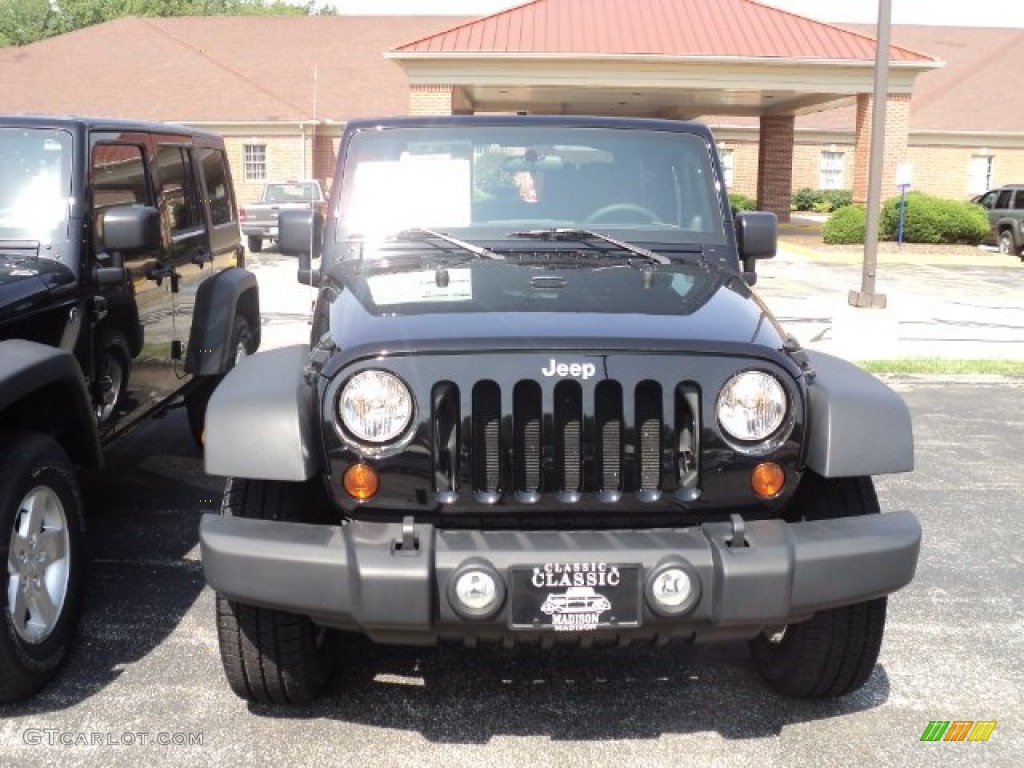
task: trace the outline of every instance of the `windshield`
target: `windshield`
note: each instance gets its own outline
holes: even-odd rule
[[[71,197],[72,136],[64,130],[0,127],[0,241],[30,241],[46,246],[58,241],[66,240]]]
[[[552,228],[587,229],[633,241],[717,245],[725,242],[719,196],[708,143],[698,135],[669,131],[527,124],[517,126],[478,124],[390,128],[355,133],[346,151],[339,215],[340,238],[385,239],[413,229],[433,230],[469,240],[503,238],[516,231]]]
[[[265,201],[274,203],[295,202],[313,202],[319,200],[319,187],[313,182],[288,182],[286,183],[271,183],[267,185],[265,197]]]

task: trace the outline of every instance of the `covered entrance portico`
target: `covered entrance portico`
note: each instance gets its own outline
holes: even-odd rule
[[[759,123],[757,206],[788,222],[791,197],[795,118],[799,115],[856,103],[854,199],[863,203],[867,195],[875,43],[871,38],[745,0],[646,0],[637,4],[615,0],[538,0],[399,47],[386,55],[404,68],[410,87],[410,111],[414,114],[465,114],[487,112],[620,115],[702,120],[714,125],[736,118],[756,118]],[[906,158],[911,94],[916,76],[942,64],[923,54],[891,46],[883,184],[895,184],[896,166]]]

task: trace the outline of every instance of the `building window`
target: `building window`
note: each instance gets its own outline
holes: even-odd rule
[[[992,164],[994,158],[990,155],[976,155],[971,157],[969,167],[968,193],[972,195],[978,195],[983,193],[991,188]]]
[[[727,188],[732,188],[734,181],[734,153],[732,149],[720,147],[718,149],[725,183]]]
[[[822,151],[820,161],[819,184],[819,189],[843,189],[843,177],[844,153],[837,151]]]
[[[263,181],[267,178],[266,171],[266,144],[247,143],[243,145],[244,153],[244,160],[243,164],[244,174],[244,181],[248,182],[253,181]]]

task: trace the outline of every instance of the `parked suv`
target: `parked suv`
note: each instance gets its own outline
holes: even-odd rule
[[[179,403],[186,406],[194,435],[201,440],[205,406],[214,387],[239,358],[256,350],[260,336],[258,297],[255,276],[241,268],[243,256],[229,165],[220,137],[180,126],[92,118],[0,117],[0,553],[6,565],[0,633],[0,702],[31,696],[50,679],[68,652],[81,605],[84,569],[84,517],[75,468],[100,468],[103,447],[148,416]]]
[[[836,697],[860,688],[876,666],[889,594],[912,580],[922,532],[912,512],[880,513],[871,476],[912,469],[913,443],[908,409],[888,386],[842,359],[802,349],[751,290],[757,260],[775,255],[777,223],[773,213],[731,211],[713,136],[702,124],[663,120],[503,115],[352,121],[344,131],[326,222],[316,212],[281,212],[280,249],[299,258],[300,278],[319,284],[309,343],[251,356],[227,376],[210,401],[206,471],[229,477],[221,515],[204,515],[200,535],[205,578],[217,593],[218,635],[227,681],[239,696],[258,701],[301,702],[322,690],[346,645],[330,643],[331,631],[356,632],[385,643],[608,644],[749,639],[759,673],[779,692],[798,697]]]
[[[1016,255],[1024,261],[1024,228],[1024,185],[1010,185],[991,190],[976,198],[975,202],[982,206],[987,212],[991,227],[990,235],[983,242],[996,245],[1001,253]]]

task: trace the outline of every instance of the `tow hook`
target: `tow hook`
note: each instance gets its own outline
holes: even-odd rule
[[[732,535],[726,542],[729,547],[735,549],[740,548],[744,548],[749,546],[745,538],[745,523],[741,515],[735,513],[731,515]]]
[[[397,540],[393,543],[393,553],[397,555],[408,556],[413,556],[419,552],[419,543],[418,539],[415,535],[414,520],[413,516],[405,516],[402,521],[401,538]]]

